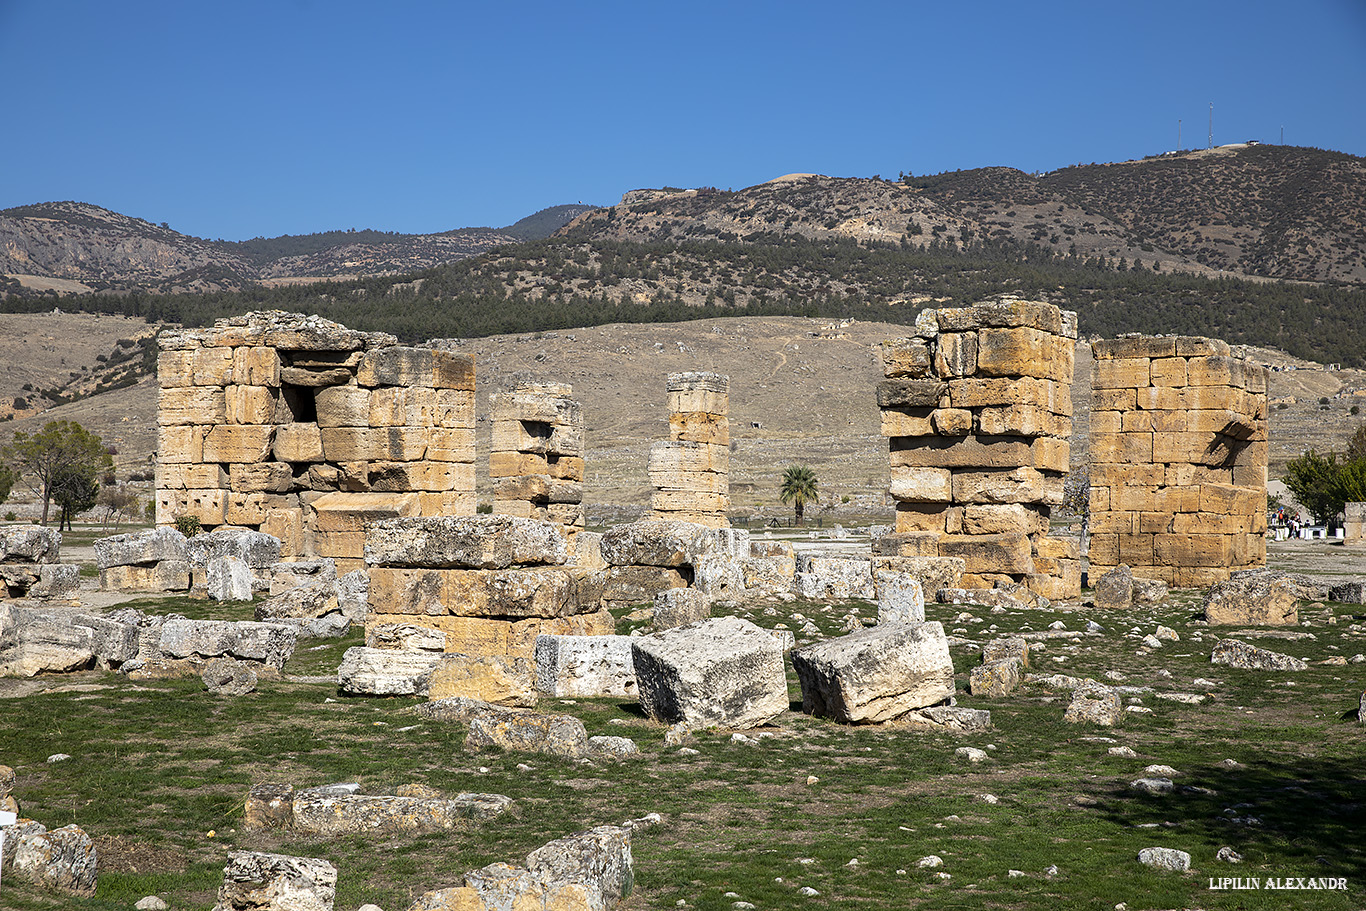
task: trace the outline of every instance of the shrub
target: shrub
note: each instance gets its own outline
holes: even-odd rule
[[[183,515],[176,518],[175,523],[175,527],[179,532],[187,537],[193,537],[202,531],[201,521],[195,516]]]

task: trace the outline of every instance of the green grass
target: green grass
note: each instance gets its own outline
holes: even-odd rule
[[[1360,771],[1361,728],[1353,718],[1366,664],[1316,665],[1299,674],[1259,674],[1209,665],[1215,632],[1191,621],[1197,603],[1181,594],[1164,605],[1111,614],[1090,609],[991,613],[985,608],[930,605],[928,613],[955,636],[976,641],[1062,621],[1075,631],[1094,618],[1107,627],[1103,635],[1035,643],[1031,671],[1104,679],[1106,671],[1122,671],[1125,684],[1212,695],[1200,706],[1136,695],[1152,714],[1130,714],[1113,730],[1063,723],[1068,693],[1031,683],[1007,698],[987,699],[966,694],[966,676],[979,657],[972,646],[953,647],[961,705],[992,710],[993,730],[970,734],[928,734],[891,725],[853,728],[795,713],[781,717],[753,744],[732,743],[729,731],[699,731],[686,745],[696,756],[664,744],[664,730],[622,699],[542,699],[541,709],[575,714],[592,734],[629,735],[645,755],[629,762],[586,765],[537,754],[463,751],[464,727],[427,722],[407,711],[420,700],[340,697],[333,683],[263,680],[255,695],[234,699],[210,696],[196,680],[132,683],[116,675],[80,674],[94,689],[54,691],[0,701],[0,760],[16,768],[22,812],[52,827],[78,822],[104,850],[98,894],[90,900],[47,895],[7,878],[0,906],[17,909],[125,909],[144,894],[160,893],[176,908],[209,908],[229,847],[325,857],[339,867],[338,909],[370,903],[401,911],[424,891],[458,883],[461,872],[496,861],[517,862],[532,848],[575,830],[658,812],[665,822],[633,834],[637,889],[626,907],[726,909],[739,899],[763,908],[1113,908],[1359,908],[1366,883],[1366,785]],[[241,831],[247,788],[259,781],[291,782],[298,787],[357,780],[368,794],[419,781],[452,795],[461,791],[497,792],[514,797],[515,811],[475,832],[403,837],[325,839]],[[1313,640],[1248,639],[1313,661],[1366,652],[1361,622],[1345,612],[1329,625],[1330,608],[1301,605]],[[872,617],[872,605],[793,602],[740,609],[762,626],[815,624],[827,635],[838,634],[851,605]],[[1211,892],[1209,877],[1346,876],[1352,889],[1345,893]],[[342,641],[305,642],[285,668],[290,677],[329,675],[359,632]],[[143,610],[246,619],[252,607],[181,599],[148,599]],[[1137,863],[1139,849],[1159,844],[1191,852],[1192,873],[1158,874]],[[1179,769],[1177,794],[1145,797],[1127,786],[1154,762]],[[1141,635],[1170,625],[1182,639],[1140,655]],[[990,761],[972,766],[953,759],[956,746],[989,747]],[[1246,862],[1233,868],[1214,859],[1224,844],[1242,852]],[[916,866],[930,853],[945,859],[937,871]],[[1115,745],[1130,746],[1138,758],[1110,756]],[[74,758],[48,766],[46,756],[59,751]],[[640,626],[622,610],[620,629]]]

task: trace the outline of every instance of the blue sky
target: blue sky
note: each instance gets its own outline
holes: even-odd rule
[[[1212,101],[1216,145],[1256,137],[1366,155],[1366,8],[1365,0],[1150,0],[1146,2],[743,2],[486,2],[258,0],[0,0],[0,58],[6,89],[0,97],[0,208],[61,198],[90,202],[203,237],[231,239],[353,228],[422,232],[507,223],[545,206],[580,201],[609,205],[631,188],[662,185],[744,187],[790,172],[882,177],[994,165],[1044,171],[1080,162],[1124,160],[1175,148],[1180,118],[1184,147],[1205,147]]]

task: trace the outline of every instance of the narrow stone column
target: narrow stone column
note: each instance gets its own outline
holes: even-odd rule
[[[584,527],[582,483],[584,471],[583,411],[580,403],[569,398],[573,387],[566,384],[521,384],[510,391],[491,395],[492,439],[489,461],[494,513],[553,522],[571,537]]]
[[[729,490],[728,469],[729,444],[728,405],[729,377],[713,373],[691,372],[668,375],[666,387],[670,417],[670,440],[653,443],[649,456],[648,475],[654,490],[651,497],[652,517],[690,522],[716,528],[728,527]]]

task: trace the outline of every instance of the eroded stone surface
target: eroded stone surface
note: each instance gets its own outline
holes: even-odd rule
[[[802,686],[804,712],[850,723],[878,722],[893,719],[911,710],[930,706],[948,699],[954,693],[953,666],[942,624],[930,622],[881,625],[803,647],[792,653],[792,662]]]

